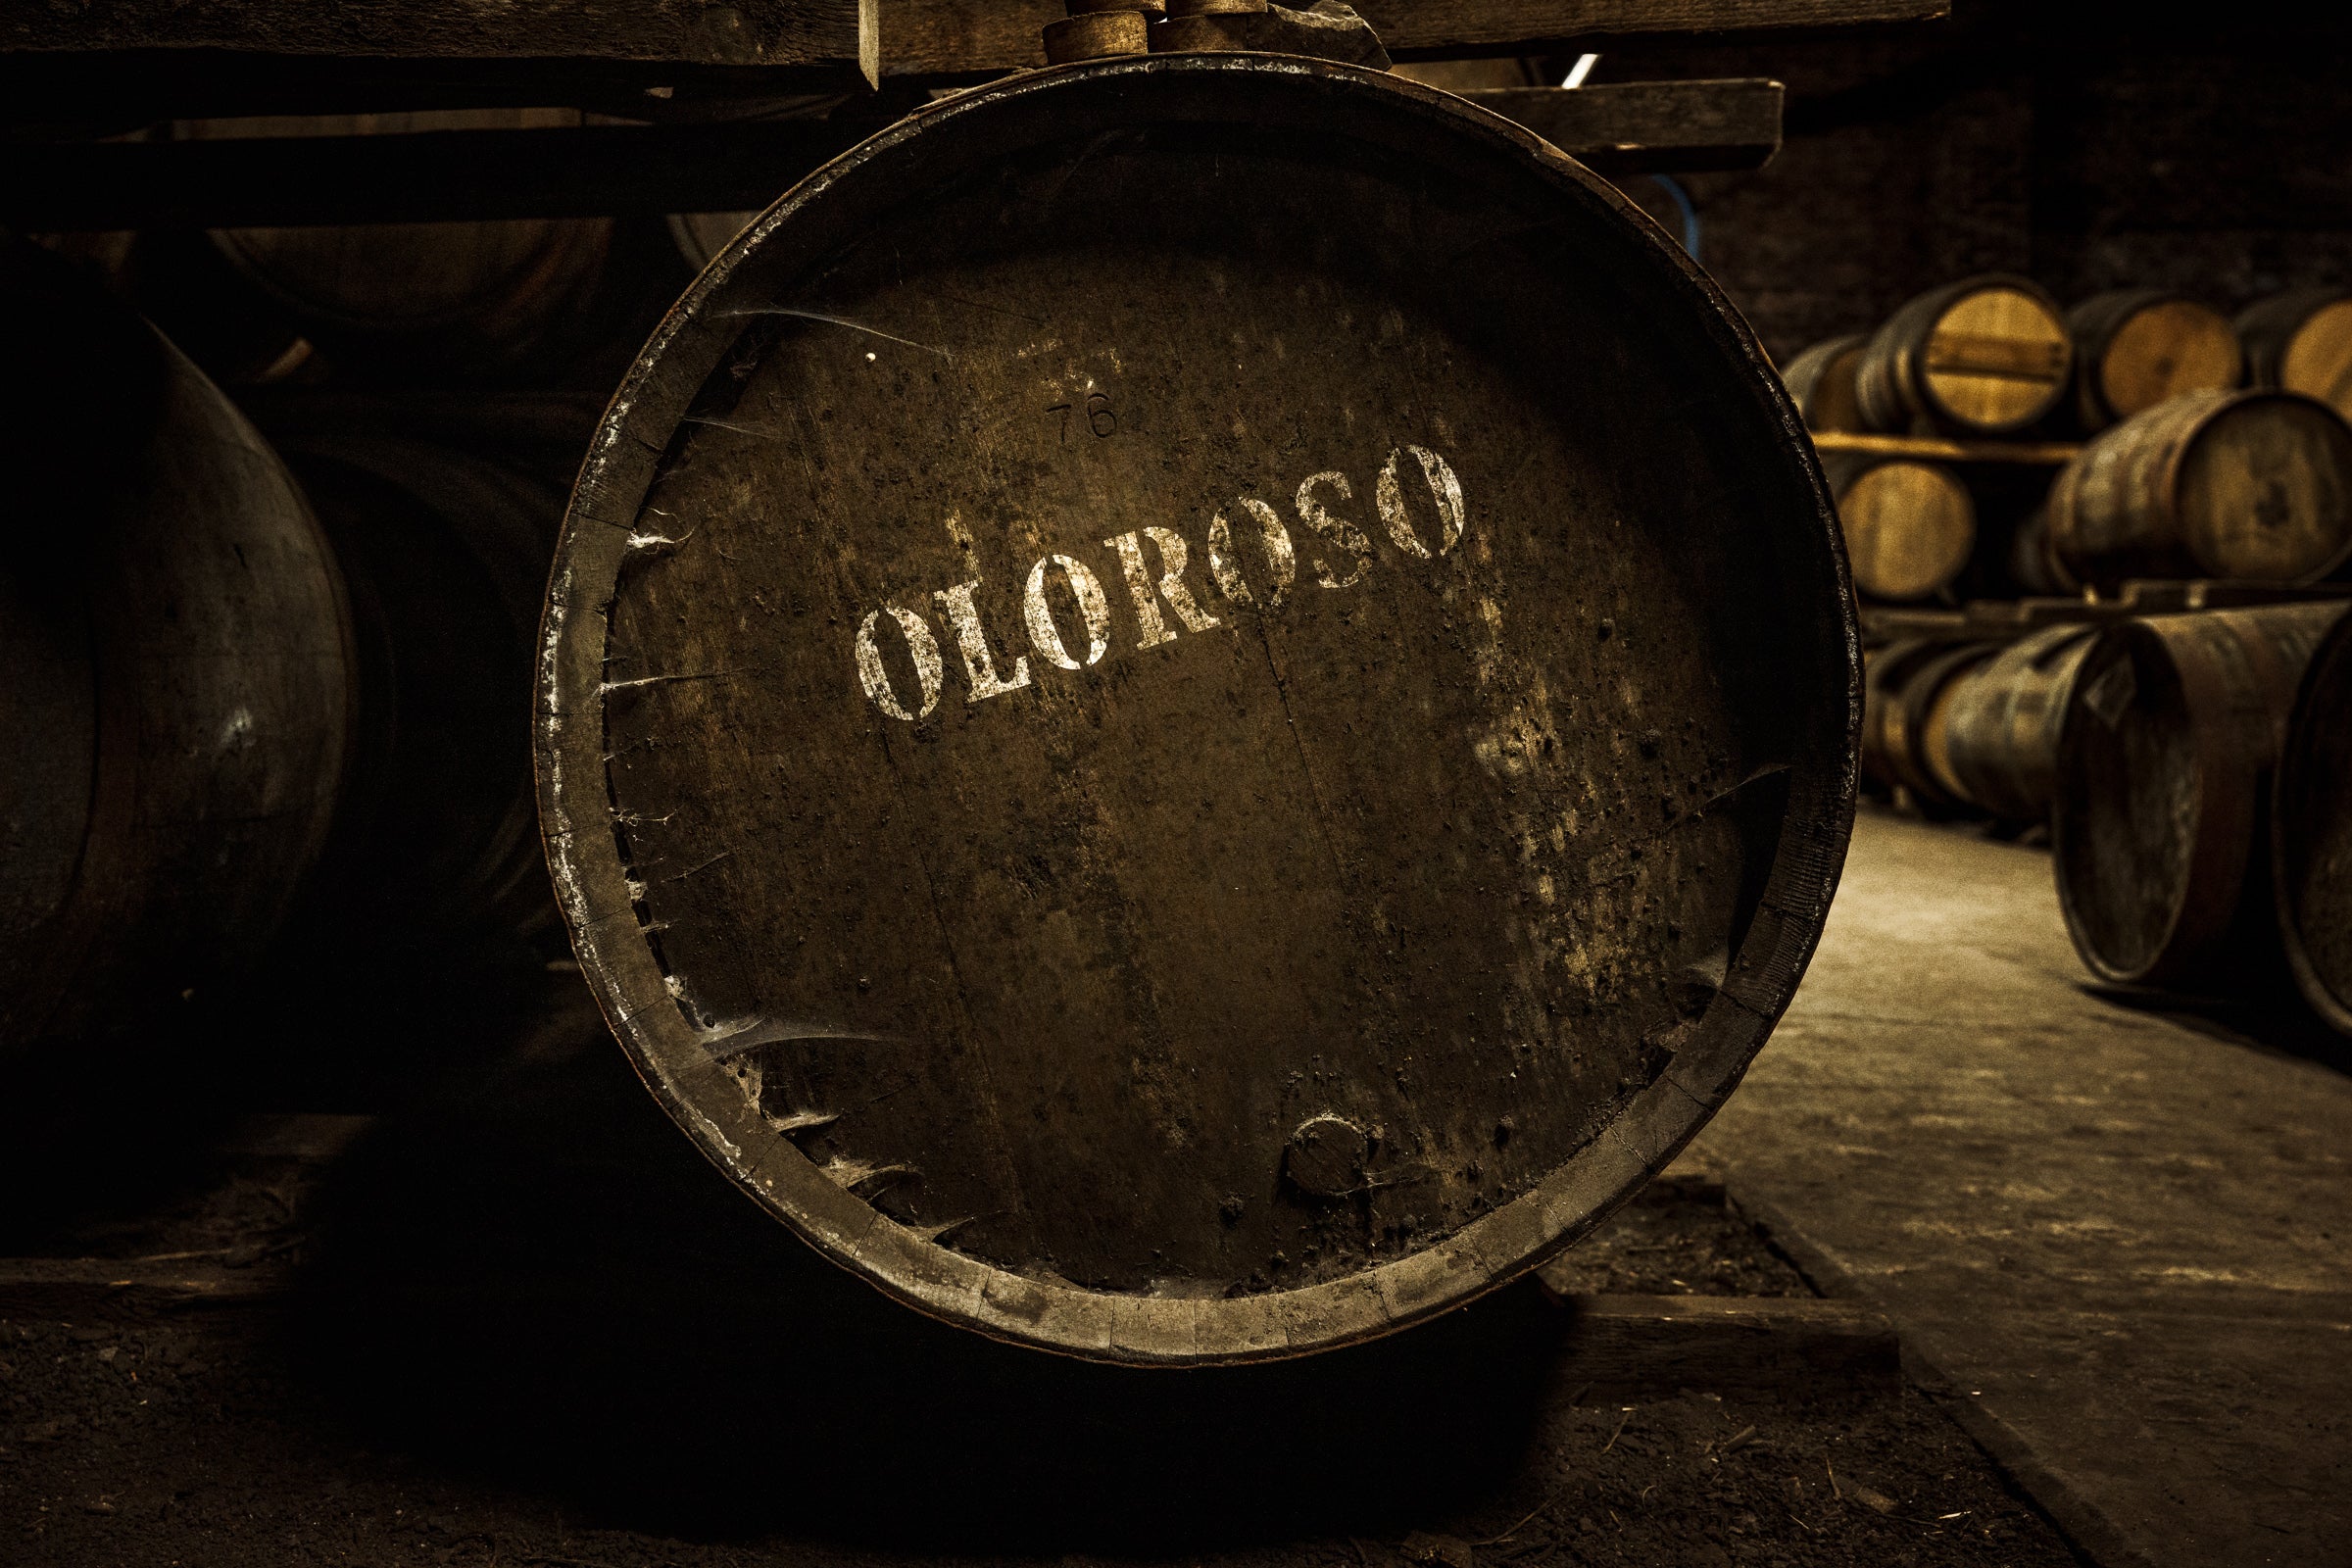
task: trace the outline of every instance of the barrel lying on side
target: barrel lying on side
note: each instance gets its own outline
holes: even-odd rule
[[[2348,418],[2352,418],[2352,290],[2330,287],[2292,289],[2256,303],[2238,316],[2235,325],[2246,350],[2249,378],[2253,385],[2305,394],[2327,404]]]
[[[2087,445],[2057,477],[2046,505],[2046,558],[2067,581],[2112,591],[2129,578],[2212,578],[2304,584],[2325,577],[2352,555],[2352,427],[2327,406],[2301,395],[2264,391],[2212,391],[2182,395],[2117,425]]]
[[[305,333],[341,361],[416,374],[469,375],[503,370],[547,355],[581,327],[583,308],[604,274],[614,229],[610,219],[525,219],[497,221],[220,229],[212,239],[239,272],[288,312]],[[579,122],[576,110],[493,109],[187,122],[180,133],[193,136],[387,134],[441,129],[523,129]]]
[[[2278,768],[2272,819],[2271,860],[2278,926],[2285,955],[2300,991],[2315,1012],[2338,1032],[2352,1037],[2352,616],[2338,619],[2311,659],[2293,713]]]
[[[2095,975],[2110,982],[2161,986],[2242,987],[2276,949],[2274,916],[2256,845],[2257,827],[2304,667],[2321,639],[2344,612],[2340,602],[2156,616],[2118,624],[2103,631],[2083,659],[2062,726],[2053,825],[2054,860],[2060,901],[2079,955]]]
[[[2075,677],[2099,627],[2093,623],[2049,626],[2018,640],[1972,669],[1957,682],[1946,712],[1942,753],[1959,796],[2001,821],[2024,824],[2047,821],[2055,789],[2058,738]]]
[[[562,499],[543,485],[501,465],[439,445],[359,431],[281,434],[282,449],[314,507],[350,590],[357,705],[351,771],[300,922],[305,947],[356,967],[429,961],[443,970],[509,957],[517,940],[554,922],[538,842],[526,724],[535,634]]]
[[[1856,589],[1867,597],[1894,602],[1925,600],[1946,589],[1968,566],[1976,542],[1976,513],[1969,491],[1949,466],[1914,460],[1842,453],[1825,458],[1824,470],[1836,499]]]
[[[1997,644],[1906,639],[1874,652],[1868,669],[1861,760],[1865,771],[1885,786],[1906,792],[1915,805],[1931,812],[1965,812],[1972,807],[1950,754],[1953,703],[1966,678],[1996,654]]]
[[[1809,429],[1828,432],[1859,432],[1867,429],[1857,399],[1855,383],[1862,353],[1869,340],[1866,334],[1852,334],[1825,340],[1802,351],[1781,371],[1783,382]]]
[[[2072,372],[2072,349],[2065,321],[2056,302],[2038,285],[2020,277],[1985,275],[1946,285],[1913,299],[1887,319],[1864,348],[1856,373],[1856,394],[1860,415],[1872,429],[1895,433],[1924,430],[1965,435],[2010,434],[2042,419],[2064,399]]]
[[[351,711],[347,615],[339,576],[301,492],[273,453],[211,382],[144,321],[44,256],[0,250],[0,294],[11,319],[8,436],[18,531],[0,579],[0,694],[12,738],[0,758],[0,1048],[120,1031],[245,970],[272,939],[323,841],[344,774]]]
[[[723,1172],[824,1253],[920,1310],[1018,1342],[1129,1363],[1281,1357],[1363,1339],[1446,1310],[1564,1248],[1635,1190],[1722,1101],[1788,1000],[1814,942],[1850,824],[1856,639],[1828,499],[1794,413],[1744,328],[1695,268],[1604,183],[1509,122],[1391,74],[1298,58],[1157,55],[1013,76],[922,108],[787,197],[712,261],[618,391],[575,492],[551,586],[537,712],[544,827],[560,900],[587,977],[656,1095]]]
[[[2095,432],[2185,392],[2233,389],[2244,374],[2244,354],[2230,321],[2209,307],[2167,290],[2125,288],[2092,296],[2068,311],[2067,323],[2076,354],[2075,414],[2084,432]]]

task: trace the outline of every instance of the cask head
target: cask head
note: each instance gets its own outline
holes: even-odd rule
[[[905,1300],[988,1333],[1111,1360],[1186,1363],[1289,1354],[1369,1337],[1468,1298],[1566,1245],[1633,1192],[1732,1088],[1801,973],[1837,874],[1850,816],[1857,656],[1835,526],[1807,444],[1749,336],[1707,283],[1604,185],[1501,120],[1385,74],[1295,59],[1174,56],[1072,66],[929,107],[809,179],[726,247],[663,326],[613,405],[575,495],[548,604],[537,724],[543,815],[558,890],[593,986],[659,1098],[728,1175],[824,1251]]]

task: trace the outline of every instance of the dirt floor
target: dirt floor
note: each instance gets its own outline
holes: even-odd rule
[[[404,1563],[635,1568],[659,1565],[1181,1562],[1393,1568],[1414,1565],[2056,1565],[2077,1561],[2048,1524],[1920,1390],[1841,1386],[1770,1394],[1666,1390],[1631,1405],[1566,1385],[1560,1347],[1573,1314],[1529,1281],[1405,1336],[1295,1363],[1187,1374],[1103,1368],[997,1345],[915,1316],[827,1266],[724,1187],[655,1110],[562,979],[516,1046],[374,1118],[331,1163],[230,1155],[174,1190],[125,1181],[100,1205],[15,1221],[13,1250],[240,1266],[286,1289],[259,1303],[71,1323],[22,1317],[0,1326],[0,1561],[66,1568]],[[1790,1296],[1808,1283],[1703,1185],[1657,1189],[1582,1247],[1556,1281],[1582,1292]]]

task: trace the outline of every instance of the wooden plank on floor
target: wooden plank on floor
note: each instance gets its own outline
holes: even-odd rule
[[[1900,1348],[1891,1324],[1881,1312],[1855,1303],[1812,1298],[1583,1295],[1552,1293],[1567,1316],[1564,1378],[1625,1396],[1667,1396],[1684,1388],[1706,1391],[1817,1388],[1827,1384],[1890,1386],[1900,1378]]]

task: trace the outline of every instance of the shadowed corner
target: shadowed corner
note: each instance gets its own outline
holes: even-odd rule
[[[1166,1371],[1102,1366],[1005,1345],[919,1316],[830,1264],[731,1189],[652,1104],[582,992],[498,1060],[465,1071],[414,1111],[384,1118],[346,1157],[317,1207],[319,1245],[289,1321],[306,1376],[364,1443],[560,1500],[568,1514],[690,1539],[739,1539],[778,1533],[871,1545],[964,1550],[1131,1550],[1287,1541],[1321,1532],[1394,1537],[1415,1520],[1508,1491],[1523,1470],[1571,1319],[1529,1281],[1407,1333],[1341,1351],[1253,1367]]]
[[[2352,1072],[2352,1041],[2336,1033],[2302,1004],[2282,975],[2267,988],[2245,996],[2194,996],[2086,980],[2077,982],[2080,990],[2111,1005],[2161,1017],[2218,1041],[2314,1061],[2341,1072]]]

